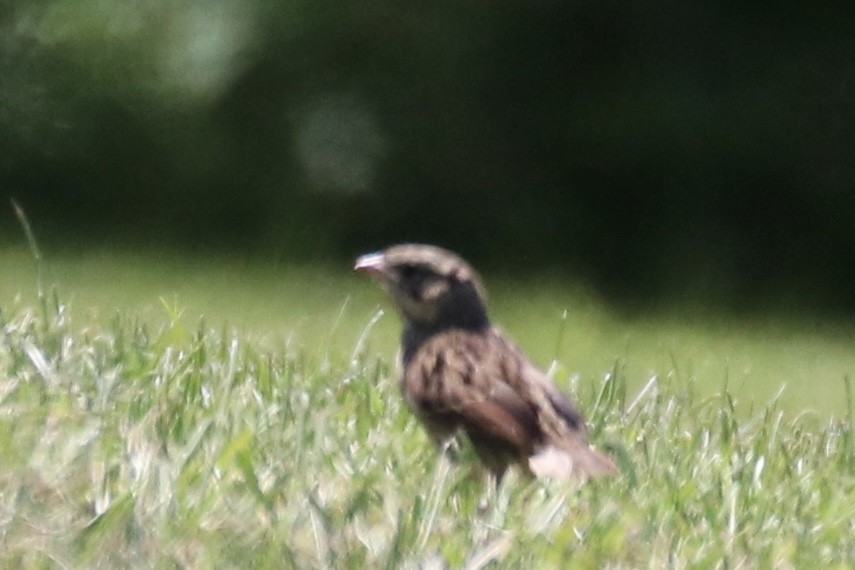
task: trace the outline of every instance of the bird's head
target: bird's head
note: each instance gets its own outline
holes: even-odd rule
[[[379,252],[363,255],[356,260],[355,270],[369,275],[379,282],[408,323],[418,328],[433,329],[452,327],[474,329],[486,327],[489,323],[486,313],[486,293],[479,277],[470,265],[454,253],[435,246],[411,244],[393,246]]]

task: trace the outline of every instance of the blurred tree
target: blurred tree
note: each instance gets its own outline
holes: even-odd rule
[[[213,1],[18,0],[0,14],[0,170],[3,192],[18,196],[44,232],[88,238],[140,239],[295,256],[341,255],[393,241],[420,240],[443,243],[499,268],[517,260],[569,269],[619,298],[680,294],[725,295],[749,305],[769,294],[797,293],[806,302],[855,308],[849,285],[855,238],[849,214],[855,210],[855,99],[855,42],[850,8],[827,6],[767,6],[732,3],[522,2],[441,1],[406,7],[384,0],[348,6],[328,1],[217,0]]]

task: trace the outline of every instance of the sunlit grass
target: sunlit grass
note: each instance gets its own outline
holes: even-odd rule
[[[155,325],[122,310],[77,321],[58,295],[48,295],[44,309],[21,305],[0,312],[0,566],[20,568],[85,567],[288,568],[758,568],[847,567],[855,562],[855,485],[851,395],[840,382],[843,417],[820,418],[785,412],[775,400],[738,413],[731,393],[719,391],[702,396],[687,373],[666,365],[639,390],[629,390],[622,366],[604,379],[584,379],[589,389],[575,393],[589,414],[594,441],[619,456],[622,475],[584,488],[510,477],[497,492],[483,483],[471,461],[455,467],[438,458],[401,401],[389,356],[360,341],[375,334],[365,321],[359,335],[336,342],[321,358],[312,357],[312,346],[269,344],[235,328],[191,319],[180,306],[167,303]]]
[[[660,313],[649,315],[622,315],[590,292],[554,276],[507,279],[486,276],[494,318],[544,369],[557,362],[556,378],[565,385],[573,378],[586,393],[618,364],[630,390],[639,390],[650,377],[668,375],[704,394],[718,393],[725,385],[738,398],[740,410],[770,400],[783,388],[779,405],[793,413],[816,412],[820,417],[843,414],[843,377],[855,374],[855,325],[774,314],[749,319],[713,313]],[[201,319],[212,328],[235,327],[243,337],[265,348],[288,346],[315,360],[349,352],[367,322],[381,309],[386,312],[366,339],[368,351],[394,361],[400,324],[373,283],[352,274],[347,264],[307,266],[280,260],[249,260],[154,251],[70,250],[46,252],[43,273],[46,284],[56,284],[76,323],[109,320],[116,312],[156,327],[170,318],[168,307],[177,307],[182,312],[181,325],[193,329]],[[31,253],[24,247],[0,249],[0,306],[36,305],[36,273]]]

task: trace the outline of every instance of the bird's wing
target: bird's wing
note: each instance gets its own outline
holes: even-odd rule
[[[599,451],[590,447],[587,437],[587,427],[583,416],[570,401],[547,376],[523,357],[519,376],[520,384],[514,387],[523,393],[523,398],[533,403],[537,410],[538,422],[543,434],[542,442],[528,458],[527,464],[529,469],[535,476],[557,479],[573,479],[586,480],[599,477],[615,475],[618,471],[617,466],[611,458]]]
[[[516,364],[516,368],[505,366],[501,371],[501,383],[516,394],[518,400],[525,402],[535,415],[538,435],[533,448],[527,457],[527,467],[535,476],[562,479],[587,479],[617,474],[617,467],[610,457],[589,446],[587,438],[587,427],[583,416],[570,401],[545,374],[528,361],[524,354],[497,330],[492,330],[491,341],[497,345],[492,351],[508,355]]]
[[[410,403],[429,425],[433,417],[461,427],[476,445],[491,447],[520,459],[528,456],[541,436],[535,409],[504,380],[506,376],[518,373],[519,365],[514,355],[498,349],[487,336],[459,331],[450,331],[436,337],[420,348],[418,356],[411,361],[405,376],[405,392]]]
[[[616,472],[616,467],[610,458],[588,446],[585,420],[565,395],[512,344],[497,331],[491,331],[487,334],[475,334],[462,331],[450,331],[433,339],[421,347],[418,357],[413,359],[405,377],[405,391],[411,404],[429,425],[434,418],[462,428],[481,451],[491,450],[523,462],[534,475],[562,479],[587,479]]]

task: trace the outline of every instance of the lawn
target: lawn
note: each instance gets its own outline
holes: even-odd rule
[[[4,567],[372,568],[847,567],[855,563],[855,494],[852,402],[845,379],[855,368],[855,326],[772,316],[748,320],[700,312],[625,316],[576,285],[548,276],[521,282],[487,277],[495,318],[587,410],[594,441],[617,455],[623,470],[619,478],[583,488],[511,477],[497,490],[484,485],[470,459],[455,467],[436,457],[397,394],[394,360],[398,323],[373,285],[351,274],[348,268],[120,251],[48,251],[41,278],[47,296],[38,299],[35,264],[24,248],[0,250],[0,563]]]
[[[741,318],[720,313],[692,311],[626,315],[611,308],[590,291],[551,275],[540,275],[523,280],[486,277],[494,319],[545,369],[556,363],[558,382],[578,381],[586,391],[617,367],[625,377],[630,390],[638,390],[654,375],[681,385],[691,384],[703,394],[717,393],[725,384],[742,405],[767,403],[783,389],[779,403],[791,413],[818,413],[821,417],[846,413],[843,377],[855,374],[855,323],[773,314]],[[276,261],[197,257],[186,253],[97,250],[48,252],[42,271],[46,290],[55,285],[63,303],[69,306],[76,325],[103,322],[117,313],[157,327],[170,320],[173,308],[179,311],[183,326],[194,329],[201,321],[215,329],[232,328],[253,342],[270,349],[286,345],[316,360],[351,351],[365,327],[380,310],[384,313],[365,340],[373,354],[394,361],[400,322],[374,284],[350,271],[348,264],[308,266]],[[36,299],[36,269],[26,247],[0,249],[0,305],[8,311],[17,304],[34,306]]]

